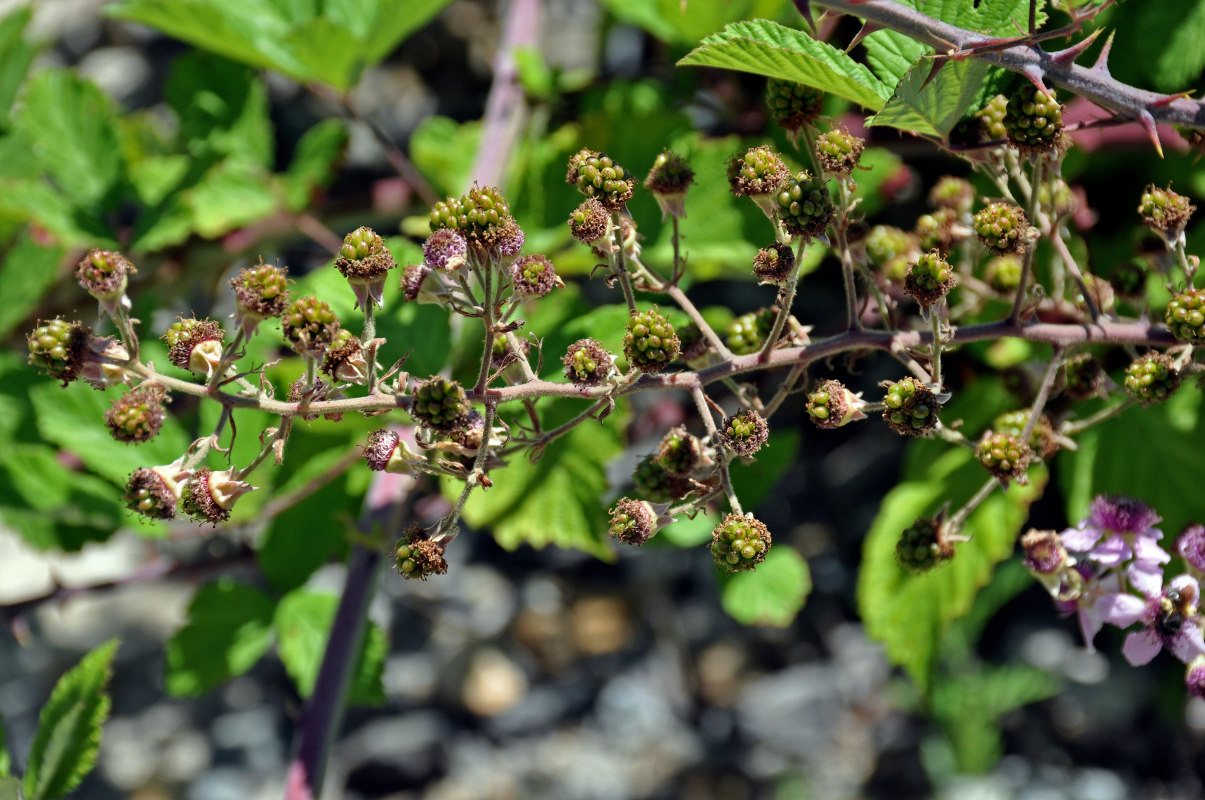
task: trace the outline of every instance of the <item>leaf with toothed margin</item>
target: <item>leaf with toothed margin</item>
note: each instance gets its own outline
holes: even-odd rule
[[[857,103],[873,111],[881,110],[891,91],[868,69],[841,51],[802,32],[765,20],[752,20],[730,24],[719,32],[703,39],[698,47],[678,62],[678,66],[711,66],[731,69],[804,84]]]
[[[934,77],[930,73],[939,69],[938,65],[927,61],[920,61],[907,73],[897,86],[894,94],[881,111],[867,123],[871,126],[887,126],[944,139],[955,125],[970,111],[991,68],[985,63],[975,60],[946,62]]]

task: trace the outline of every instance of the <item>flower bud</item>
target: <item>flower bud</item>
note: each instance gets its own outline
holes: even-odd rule
[[[92,296],[99,301],[107,313],[113,316],[124,298],[128,283],[128,276],[137,272],[132,263],[118,252],[93,249],[78,263],[75,274],[80,285]]]
[[[425,265],[431,269],[449,273],[455,273],[465,265],[467,253],[467,241],[458,231],[442,228],[435,231],[428,237],[423,246],[424,258]]]
[[[555,288],[561,288],[565,285],[556,273],[553,264],[545,255],[532,255],[518,258],[511,267],[511,275],[515,293],[520,295],[541,297],[546,295]]]
[[[371,432],[362,450],[369,469],[397,474],[416,476],[416,467],[424,462],[424,457],[414,454],[396,432],[388,429]]]

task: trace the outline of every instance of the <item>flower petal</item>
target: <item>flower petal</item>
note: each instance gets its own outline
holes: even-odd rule
[[[1092,549],[1104,532],[1094,527],[1086,527],[1084,528],[1070,528],[1064,531],[1061,536],[1064,547],[1069,550],[1079,552],[1086,552]]]
[[[1125,628],[1143,619],[1147,612],[1148,601],[1139,598],[1127,593],[1113,593],[1101,596],[1094,605],[1094,611],[1103,621],[1121,628]]]
[[[1170,559],[1170,555],[1156,543],[1155,539],[1146,535],[1137,535],[1134,540],[1133,549],[1137,560],[1152,562],[1158,564],[1167,563]]]
[[[1126,637],[1123,647],[1123,654],[1132,666],[1140,666],[1148,663],[1162,650],[1162,640],[1153,630],[1145,629],[1130,634]]]
[[[1163,592],[1163,575],[1160,567],[1148,561],[1134,561],[1127,569],[1126,574],[1132,585],[1149,598],[1156,598]]]
[[[1196,624],[1186,623],[1179,633],[1170,643],[1170,648],[1179,660],[1185,663],[1189,663],[1199,656],[1205,654],[1205,639],[1200,628]]]
[[[1121,535],[1111,534],[1099,544],[1089,553],[1089,557],[1095,560],[1103,566],[1115,566],[1131,558],[1134,553],[1128,542]]]

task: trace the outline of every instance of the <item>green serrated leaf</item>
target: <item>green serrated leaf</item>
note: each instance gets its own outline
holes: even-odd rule
[[[334,594],[320,594],[294,591],[283,597],[277,607],[273,622],[278,642],[279,655],[301,696],[308,698],[313,690],[339,599]],[[384,660],[388,652],[388,643],[384,632],[375,622],[371,622],[359,654],[348,698],[349,703],[360,705],[375,705],[385,701],[382,680]]]
[[[1137,498],[1151,505],[1163,517],[1162,530],[1175,535],[1191,522],[1200,521],[1200,507],[1190,500],[1198,494],[1193,476],[1200,462],[1200,454],[1205,448],[1205,414],[1200,413],[1205,396],[1196,384],[1186,382],[1167,403],[1146,407],[1135,407],[1078,435],[1079,450],[1061,450],[1056,458],[1062,487],[1066,499],[1068,519],[1075,523],[1086,517],[1092,498],[1099,494],[1119,494]]]
[[[730,24],[721,31],[703,39],[699,46],[678,62],[679,66],[691,65],[720,67],[803,83],[859,104],[873,111],[879,111],[892,92],[871,71],[841,51],[802,32],[766,20],[754,20]]]
[[[260,590],[225,577],[199,589],[190,603],[186,623],[167,643],[165,683],[168,693],[177,696],[193,696],[201,694],[250,669],[271,647],[274,600]]]
[[[130,474],[137,468],[171,463],[183,453],[189,442],[179,422],[171,415],[167,416],[159,434],[148,443],[128,444],[114,440],[103,422],[103,416],[113,400],[126,390],[122,386],[99,391],[79,381],[62,388],[52,383],[44,383],[30,389],[30,396],[37,414],[38,431],[45,441],[56,444],[77,456],[89,469],[123,487]]]
[[[108,195],[119,179],[122,169],[116,125],[116,115],[108,99],[95,85],[64,69],[49,69],[38,74],[28,82],[14,123],[30,141],[33,157],[42,169],[75,205],[84,206],[98,203]]]
[[[0,267],[0,286],[5,287],[4,302],[0,304],[0,337],[8,334],[34,310],[59,277],[59,266],[65,255],[65,248],[55,245],[43,246],[27,231],[21,234],[4,255]]]
[[[449,4],[452,0],[379,0],[379,6],[376,14],[369,25],[364,28],[363,55],[368,64],[378,63],[396,49],[399,43],[424,25]],[[344,0],[345,4],[355,5],[358,0]]]
[[[243,65],[206,52],[190,52],[174,60],[164,90],[165,99],[179,118],[180,140],[186,143],[191,157],[199,162],[198,176],[214,163],[223,159],[231,159],[265,169],[273,167],[275,145],[273,128],[270,120],[267,86],[259,76]]]
[[[980,96],[990,70],[986,63],[975,60],[953,61],[943,66],[932,80],[925,83],[933,68],[933,62],[922,60],[909,70],[897,86],[894,94],[882,109],[867,123],[871,126],[886,126],[944,139],[958,122],[967,114],[976,99]]]
[[[858,606],[870,637],[885,644],[888,660],[903,667],[923,691],[929,685],[939,646],[951,622],[969,612],[978,590],[990,580],[996,564],[1010,555],[1031,503],[1040,495],[1046,479],[1041,469],[1030,470],[1030,486],[1014,486],[1006,493],[994,492],[971,515],[963,532],[971,541],[958,544],[954,559],[922,575],[903,571],[894,552],[901,532],[919,517],[934,515],[947,500],[955,509],[984,484],[985,475],[968,450],[947,451],[932,463],[923,481],[912,480],[900,484],[888,494],[865,541],[858,585]]]
[[[278,210],[279,203],[273,181],[264,173],[227,160],[211,171],[194,187],[184,194],[184,200],[192,212],[194,229],[203,236],[211,239],[269,216]]]
[[[721,602],[726,612],[742,624],[781,627],[788,626],[802,608],[812,588],[810,573],[806,562],[795,550],[780,544],[771,548],[764,561],[752,571],[735,574],[724,579],[721,594]]]
[[[56,449],[43,444],[7,443],[0,450],[0,516],[8,527],[18,532],[27,543],[40,550],[55,548],[67,551],[79,551],[87,542],[104,541],[121,525],[124,515],[118,488],[92,475],[69,470],[58,460]]]
[[[641,28],[663,41],[690,47],[703,37],[728,23],[744,19],[784,17],[779,21],[788,21],[797,17],[792,10],[784,14],[790,6],[780,0],[729,0],[723,3],[706,2],[685,4],[680,0],[603,0],[603,4],[621,21]]]
[[[0,128],[8,128],[9,112],[19,89],[37,52],[36,48],[27,41],[24,34],[32,15],[31,8],[18,8],[0,21]]]
[[[299,141],[292,161],[285,177],[286,204],[291,211],[298,212],[309,206],[315,191],[327,187],[333,178],[335,165],[343,156],[349,138],[346,125],[342,120],[328,119],[320,122],[308,130]]]
[[[25,800],[45,800],[62,797],[75,788],[95,764],[101,737],[101,727],[110,710],[110,700],[107,689],[117,642],[113,639],[90,652],[58,681],[48,701],[41,711],[23,782]]]

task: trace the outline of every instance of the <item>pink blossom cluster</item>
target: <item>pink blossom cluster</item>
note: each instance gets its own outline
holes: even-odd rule
[[[1131,630],[1124,640],[1123,655],[1135,667],[1146,664],[1165,649],[1189,666],[1185,679],[1190,693],[1205,698],[1205,643],[1199,611],[1200,589],[1198,578],[1205,576],[1205,527],[1193,524],[1177,539],[1176,548],[1188,571],[1165,580],[1165,569],[1173,558],[1160,544],[1164,533],[1155,527],[1162,519],[1147,503],[1127,497],[1099,496],[1092,501],[1088,517],[1077,526],[1061,532],[1031,530],[1021,538],[1025,565],[1052,595],[1063,613],[1076,615],[1088,649],[1092,652],[1096,635],[1105,624]]]

